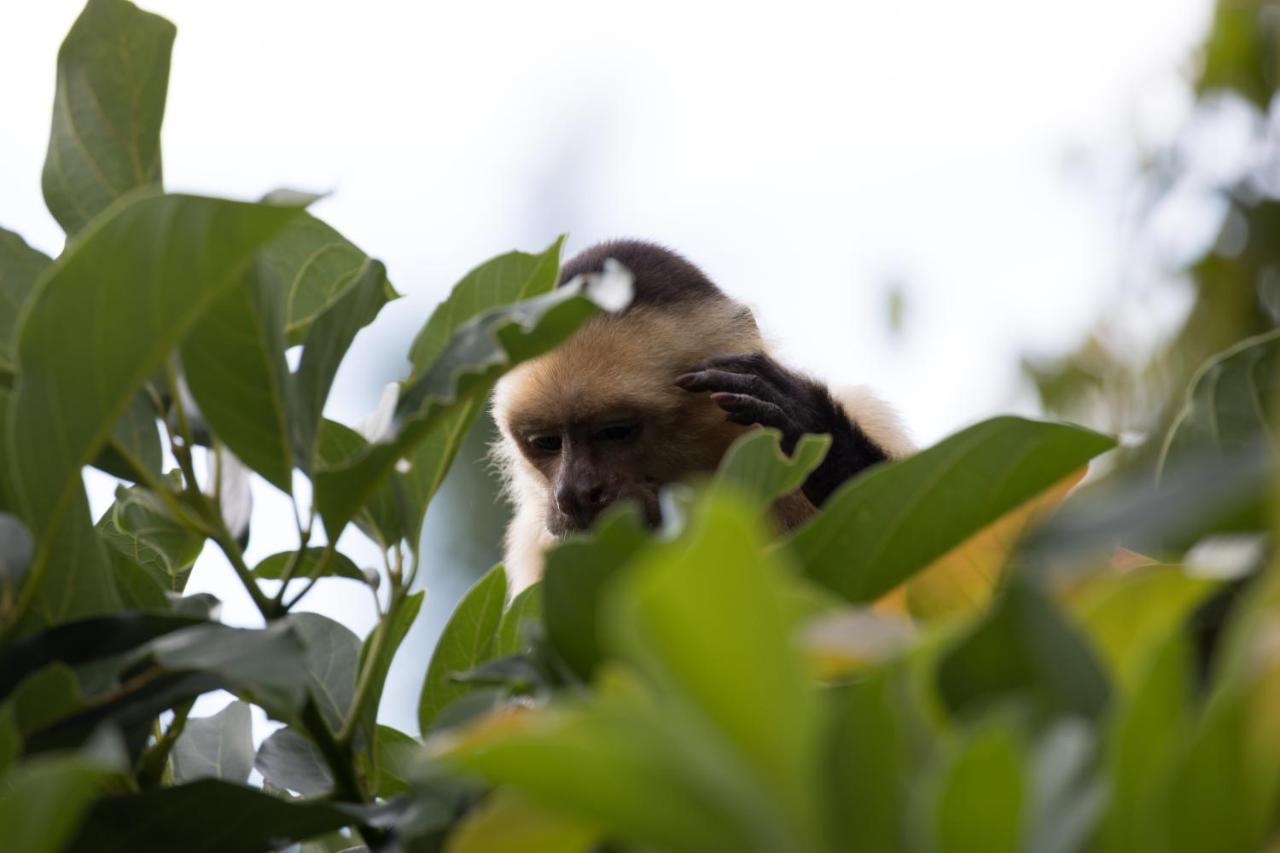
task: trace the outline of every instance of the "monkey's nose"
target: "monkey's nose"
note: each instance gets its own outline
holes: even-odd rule
[[[588,485],[586,486],[565,486],[556,490],[556,504],[561,513],[571,520],[574,527],[579,530],[586,530],[600,513],[612,502],[611,492],[604,485]]]

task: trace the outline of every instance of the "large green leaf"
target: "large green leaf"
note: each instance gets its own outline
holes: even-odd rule
[[[377,771],[374,790],[377,796],[387,798],[408,791],[413,759],[421,745],[416,739],[389,726],[377,725],[374,743]]]
[[[400,646],[413,625],[422,607],[425,593],[421,591],[407,596],[395,606],[382,623],[389,633],[382,645],[376,660],[370,661],[375,637],[372,632],[362,644],[360,654],[361,671],[367,666],[372,667],[370,678],[373,686],[358,725],[363,738],[363,745],[373,741],[376,735],[378,712],[388,672]],[[379,754],[374,750],[374,774],[378,771]]]
[[[588,535],[572,537],[546,553],[544,577],[542,582],[543,618],[548,640],[560,656],[581,679],[589,680],[604,657],[600,619],[601,602],[608,583],[650,538],[637,507],[625,504],[607,511]]]
[[[727,451],[717,470],[716,481],[737,489],[757,499],[764,505],[800,488],[810,474],[821,463],[831,442],[830,436],[803,435],[791,456],[783,455],[779,442],[781,433],[773,429],[754,430],[739,438]]]
[[[164,504],[154,493],[143,487],[117,487],[116,500],[99,521],[96,529],[109,546],[146,571],[165,591],[181,593],[191,570],[204,545],[204,538],[173,518]]]
[[[6,849],[26,853],[58,853],[64,849],[109,775],[105,768],[82,754],[65,754],[37,758],[12,768],[0,776],[0,836]]]
[[[966,853],[970,851],[1013,852],[1020,849],[1021,823],[1026,805],[1025,755],[1012,726],[989,723],[976,731],[961,746],[944,768],[937,783],[937,792],[925,824],[932,836],[928,848],[947,853]]]
[[[754,513],[728,493],[712,491],[696,506],[683,538],[640,556],[628,574],[619,580],[605,604],[606,635],[620,654],[635,662],[676,707],[701,719],[732,747],[748,774],[770,795],[765,799],[794,839],[815,838],[819,820],[815,789],[820,708],[793,639],[793,611],[787,604],[787,578],[777,558],[765,557],[763,532]]]
[[[17,517],[0,511],[0,589],[6,595],[13,595],[26,573],[34,553],[34,541],[28,529]]]
[[[291,441],[289,373],[285,358],[283,294],[270,285],[259,272],[261,260],[252,265],[244,285],[233,289],[214,302],[190,331],[182,346],[182,363],[187,383],[204,419],[224,443],[248,466],[287,494],[292,491],[293,445]]]
[[[203,778],[212,778],[245,784],[254,766],[254,754],[250,708],[247,703],[236,700],[212,716],[187,720],[181,735],[175,743],[171,753],[174,782],[180,784]]]
[[[504,569],[500,563],[474,584],[462,598],[441,633],[428,665],[419,698],[418,715],[420,730],[425,733],[446,705],[475,688],[470,684],[451,681],[453,676],[473,669],[489,657],[502,616],[507,592],[507,581]]]
[[[278,730],[264,740],[256,755],[252,757],[252,766],[259,771],[268,783],[278,788],[290,790],[304,796],[313,796],[326,793],[333,788],[333,776],[319,751],[305,735],[291,728],[284,728]]]
[[[116,423],[108,442],[100,451],[92,462],[94,466],[119,478],[137,482],[160,480],[162,472],[163,455],[157,421],[156,407],[146,389],[135,394],[124,414]]]
[[[52,130],[42,178],[44,194],[49,209],[68,234],[75,234],[100,212],[130,190],[162,183],[160,133],[164,112],[172,46],[176,28],[165,19],[143,11],[125,0],[89,0],[59,49]]]
[[[461,326],[429,369],[406,385],[398,403],[393,435],[332,467],[319,468],[314,476],[315,501],[330,536],[334,538],[381,484],[385,483],[398,461],[407,456],[432,431],[449,425],[461,407],[476,406],[500,375],[519,362],[541,355],[569,337],[582,323],[602,310],[618,310],[630,301],[630,281],[623,276],[579,282],[531,299],[481,314]]]
[[[17,350],[19,375],[9,409],[8,456],[17,500],[40,545],[31,580],[23,590],[24,601],[50,622],[116,606],[105,555],[92,531],[80,472],[104,443],[138,389],[208,306],[241,281],[241,270],[253,252],[298,212],[294,210],[188,196],[145,196],[121,205],[78,238],[39,281],[24,317]]]
[[[318,576],[342,577],[367,582],[364,574],[348,557],[335,550],[326,557],[327,547],[311,547],[305,549],[296,564],[291,579],[306,579]],[[277,580],[283,577],[284,570],[297,553],[291,550],[274,554],[264,559],[254,567],[253,574],[259,578]]]
[[[1242,342],[1217,355],[1200,368],[1191,383],[1182,409],[1166,436],[1160,463],[1162,470],[1183,463],[1201,453],[1219,459],[1250,449],[1265,437],[1275,434],[1274,419],[1280,379],[1280,329]]]
[[[375,491],[352,521],[384,551],[403,538],[401,517],[405,515],[402,477],[394,475]],[[369,444],[360,433],[336,421],[323,419],[315,446],[315,465],[320,469],[340,466],[347,459],[354,458],[366,452]]]
[[[268,849],[342,828],[357,821],[350,813],[333,804],[317,802],[290,802],[257,790],[219,780],[207,779],[188,784],[138,794],[109,796],[96,801],[67,853],[170,853],[176,849],[189,853],[222,853],[235,850],[252,851]]]
[[[40,274],[51,264],[51,260],[44,254],[32,248],[17,234],[0,228],[0,371],[13,372],[13,346],[19,313]]]
[[[1110,438],[1075,427],[1002,416],[975,425],[916,455],[878,466],[840,488],[820,513],[788,540],[787,547],[808,576],[855,603],[873,600],[1018,506],[1040,494],[1115,444]]]
[[[1105,672],[1086,639],[1032,582],[1014,577],[985,617],[944,656],[938,668],[938,689],[946,705],[955,713],[973,715],[1014,698],[1027,701],[1033,710],[1046,719],[1061,714],[1098,718],[1107,707],[1110,690]]]
[[[517,594],[502,616],[492,650],[494,658],[500,658],[516,654],[523,650],[526,644],[529,623],[540,624],[543,607],[541,582],[536,582]]]
[[[305,664],[308,689],[326,721],[336,731],[341,727],[351,704],[355,689],[361,646],[359,638],[345,626],[320,614],[298,613],[290,616],[288,620],[301,638],[306,649]]]

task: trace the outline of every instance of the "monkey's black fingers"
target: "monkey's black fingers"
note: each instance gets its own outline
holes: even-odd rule
[[[706,359],[697,366],[698,370],[716,369],[757,375],[779,388],[784,388],[794,381],[795,377],[790,374],[769,355],[759,352],[716,355]]]
[[[799,429],[782,407],[769,401],[742,394],[718,392],[711,395],[712,400],[729,415],[728,421],[744,425],[757,424],[779,428],[790,441],[798,437]]]
[[[783,402],[778,390],[761,377],[755,374],[737,373],[713,369],[706,369],[683,374],[675,380],[678,386],[690,392],[726,392],[747,395],[769,400],[773,402]]]

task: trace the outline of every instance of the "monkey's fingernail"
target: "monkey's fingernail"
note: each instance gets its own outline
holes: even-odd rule
[[[690,373],[679,375],[675,380],[675,384],[680,387],[687,388],[696,381],[696,374]]]
[[[711,394],[711,399],[718,404],[731,403],[737,403],[740,395],[727,392],[715,392]]]

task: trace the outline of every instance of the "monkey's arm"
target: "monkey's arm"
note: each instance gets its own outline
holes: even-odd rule
[[[711,392],[711,397],[727,414],[727,421],[745,425],[760,424],[781,430],[783,449],[790,454],[802,434],[829,434],[833,441],[825,459],[801,487],[804,495],[815,506],[820,507],[835,489],[859,472],[898,453],[898,447],[886,447],[874,440],[824,386],[784,368],[763,352],[712,356],[676,379],[676,384],[690,392]]]

